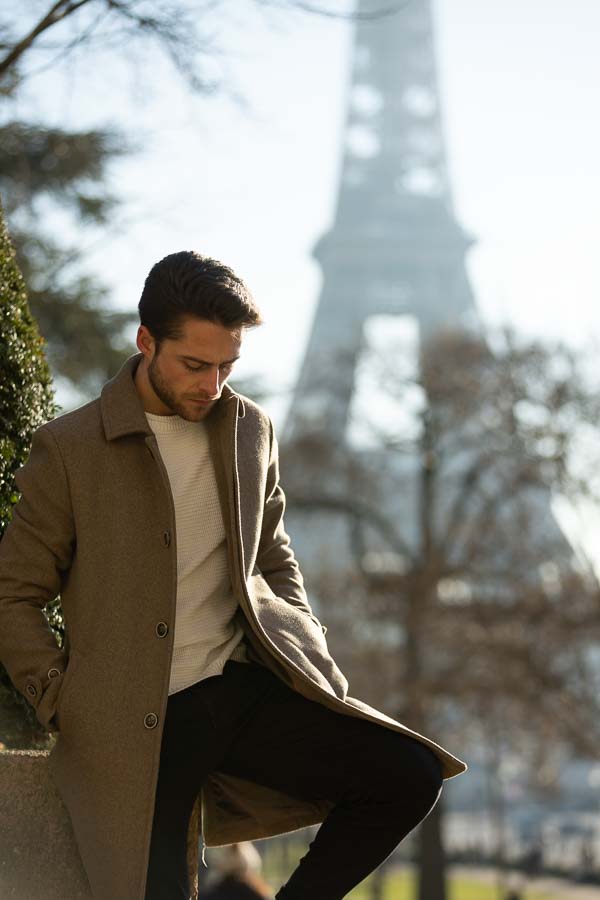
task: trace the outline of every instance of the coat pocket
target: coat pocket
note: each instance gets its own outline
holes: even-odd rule
[[[322,626],[317,619],[293,604],[274,594],[262,575],[251,575],[248,586],[253,609],[262,630],[280,653],[310,680],[329,693],[343,700],[347,694],[348,686],[347,680],[330,655]]]

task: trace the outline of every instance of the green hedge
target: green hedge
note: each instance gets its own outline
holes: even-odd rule
[[[14,473],[27,460],[34,431],[41,425],[54,417],[60,407],[55,403],[50,370],[44,352],[45,342],[29,309],[25,284],[15,258],[15,254],[0,205],[0,539],[11,519],[13,508],[20,497],[14,481]],[[8,746],[45,746],[44,734],[32,708],[11,683],[4,668],[0,663],[0,740]],[[60,604],[58,598],[44,610],[61,646],[63,631]]]

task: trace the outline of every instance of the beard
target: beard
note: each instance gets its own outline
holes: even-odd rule
[[[155,394],[166,407],[186,421],[198,421],[206,417],[215,404],[200,406],[190,401],[178,398],[168,381],[164,378],[156,353],[147,368],[148,380]]]

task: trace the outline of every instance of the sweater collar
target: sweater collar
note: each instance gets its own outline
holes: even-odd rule
[[[115,376],[105,383],[101,391],[100,401],[102,420],[107,440],[112,440],[132,433],[141,433],[152,437],[153,432],[145,415],[142,403],[134,382],[135,371],[143,356],[141,351],[127,358]],[[245,414],[243,399],[229,385],[223,384],[221,396],[205,420],[217,422],[226,417],[229,412],[237,409],[237,415],[242,418]]]

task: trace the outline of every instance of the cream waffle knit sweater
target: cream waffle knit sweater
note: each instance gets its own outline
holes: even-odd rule
[[[242,628],[232,620],[238,605],[232,590],[227,558],[226,537],[206,427],[203,422],[188,422],[177,415],[163,416],[145,412],[146,418],[156,437],[160,453],[167,471],[173,496],[176,518],[177,568],[177,598],[174,645],[169,690],[169,695],[185,688],[198,681],[221,673],[229,657],[247,663]]]

